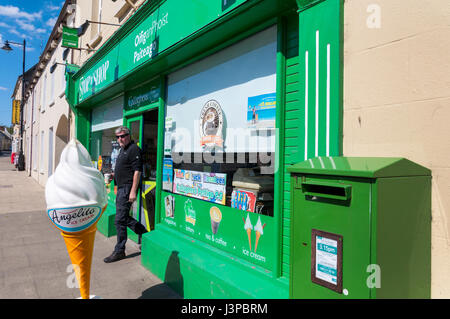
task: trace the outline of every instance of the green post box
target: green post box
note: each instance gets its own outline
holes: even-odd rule
[[[406,159],[394,158],[317,157],[291,166],[288,170],[291,174],[291,245],[290,298],[430,298],[431,288],[431,171]]]

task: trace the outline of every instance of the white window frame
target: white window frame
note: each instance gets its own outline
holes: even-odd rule
[[[37,118],[36,111],[37,107],[36,102],[36,97],[37,91],[36,87],[34,87],[32,93],[32,123],[33,125],[36,121],[36,116]]]
[[[50,74],[50,96],[49,107],[53,106],[55,103],[55,72],[51,73]],[[52,65],[56,62],[56,58],[52,63]]]
[[[44,156],[45,134],[45,133],[42,129],[41,133],[40,150],[40,166],[39,164],[40,169],[40,173],[43,174],[44,174],[44,166],[45,168],[44,161],[45,157]]]
[[[38,147],[37,143],[38,137],[38,133],[36,133],[33,137],[33,146],[32,155],[33,161],[32,159],[33,165],[33,171],[37,171],[37,151]]]
[[[47,81],[47,73],[44,73],[42,78],[43,78],[42,88],[41,93],[42,94],[41,101],[42,101],[41,106],[41,113],[45,112],[46,106]]]

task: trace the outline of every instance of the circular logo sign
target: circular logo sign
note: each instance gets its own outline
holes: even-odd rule
[[[102,210],[99,206],[81,206],[83,207],[57,208],[47,210],[48,216],[54,225],[59,229],[66,232],[73,233],[82,231],[88,228],[96,222],[99,218],[101,216]]]
[[[200,114],[200,142],[202,147],[207,148],[213,148],[218,147],[223,148],[223,140],[222,136],[223,124],[223,115],[222,110],[219,103],[215,100],[208,100],[203,107]]]

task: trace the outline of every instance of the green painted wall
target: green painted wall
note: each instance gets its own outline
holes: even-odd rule
[[[294,164],[316,156],[334,156],[341,155],[342,110],[341,37],[341,23],[342,5],[341,0],[328,0],[324,1],[301,1],[308,9],[299,12],[298,17],[289,17],[287,24],[285,72],[286,71],[285,94],[283,176],[283,185],[284,193],[282,215],[282,277],[289,278],[290,252],[290,225],[291,215],[290,175],[286,168]]]
[[[302,95],[299,91],[300,87],[298,45],[299,41],[298,22],[298,15],[289,16],[286,26],[286,31],[285,72],[286,76],[285,85],[284,144],[284,164],[282,168],[284,181],[283,184],[282,229],[282,277],[289,278],[290,232],[290,175],[286,170],[287,166],[302,160],[302,154],[299,150],[299,145],[301,145],[304,134],[301,124],[304,120],[303,116],[301,99]]]
[[[335,156],[341,154],[342,124],[342,67],[341,63],[342,53],[341,35],[342,29],[342,0],[325,0],[299,13],[299,33],[300,44],[299,48],[300,66],[300,91],[302,95],[302,105],[305,110],[304,114],[305,122],[300,124],[304,131],[304,139],[300,145],[303,149],[298,150],[303,153],[302,160],[319,156]]]

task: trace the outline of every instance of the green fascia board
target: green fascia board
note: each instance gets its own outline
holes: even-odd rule
[[[232,7],[222,11],[218,16],[214,11],[220,8],[220,0],[208,1],[198,1],[194,3],[179,0],[149,1],[107,41],[85,64],[73,78],[80,90],[80,103],[98,90],[110,85],[147,60],[152,60],[156,56],[160,54],[183,39],[195,33],[236,9]],[[180,25],[182,19],[180,13],[175,13],[178,6],[183,4],[189,10],[185,13],[190,19],[186,20],[193,25]],[[168,13],[164,16],[167,21],[161,25],[169,27],[165,32],[159,31],[159,22],[155,32],[153,23],[160,17],[161,11]],[[143,52],[155,44],[157,48],[156,53],[144,54],[144,58],[136,60],[137,51]],[[232,5],[238,7],[250,0],[240,0]],[[173,20],[168,18],[169,12],[175,15]],[[150,40],[154,44],[144,48]],[[132,50],[133,44],[137,47]],[[178,31],[184,29],[188,31]],[[134,60],[132,54],[134,50]],[[203,8],[207,11],[202,12]],[[138,40],[142,38],[146,40]]]
[[[213,48],[218,49],[232,37],[238,37],[242,34],[247,34],[246,31],[264,23],[268,24],[271,20],[279,14],[295,7],[295,0],[247,0],[235,8],[231,8],[219,18],[190,35],[163,51],[159,52],[156,56],[116,79],[111,83],[103,88],[98,88],[94,94],[81,101],[76,101],[77,89],[74,85],[71,91],[71,99],[76,108],[89,108],[106,99],[114,96],[128,89],[138,86],[147,78],[175,68],[181,67],[187,63],[192,62],[201,56],[206,52],[210,52]],[[145,5],[126,22],[81,68],[71,79],[75,83],[82,77],[113,49],[139,24],[160,4],[165,1]],[[237,28],[240,32],[235,33]],[[220,35],[228,34],[224,37]]]
[[[302,11],[320,2],[325,1],[323,0],[296,0],[299,11]]]
[[[370,178],[391,177],[418,176],[430,176],[432,171],[405,158],[387,157],[316,157],[290,166],[287,170],[292,174],[300,173],[326,175],[334,175]]]

